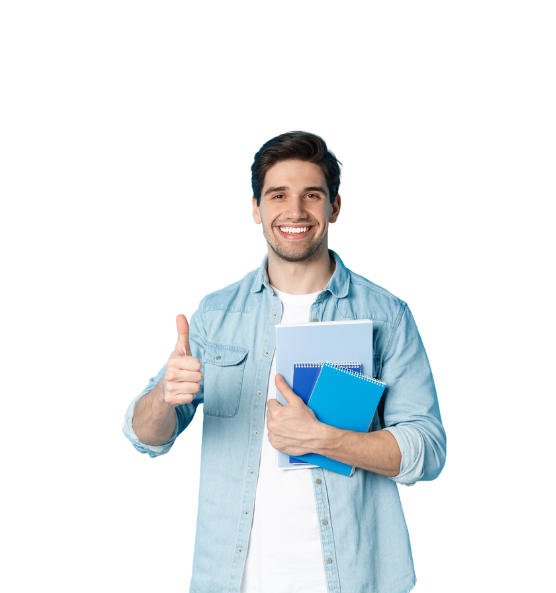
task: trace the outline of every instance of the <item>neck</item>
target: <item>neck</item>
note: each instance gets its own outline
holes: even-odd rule
[[[311,258],[298,262],[291,262],[281,259],[269,246],[268,265],[268,275],[270,283],[277,289],[288,294],[297,295],[309,294],[323,290],[328,283],[335,269],[335,262],[329,254],[327,245],[323,244],[323,248],[317,251]]]

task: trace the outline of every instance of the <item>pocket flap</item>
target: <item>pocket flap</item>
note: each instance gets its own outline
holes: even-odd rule
[[[207,342],[206,348],[203,357],[203,362],[220,366],[226,366],[239,364],[246,356],[248,352],[248,349],[236,346],[231,346],[219,344],[212,342]]]

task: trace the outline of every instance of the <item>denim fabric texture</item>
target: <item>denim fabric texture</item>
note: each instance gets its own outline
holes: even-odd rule
[[[370,430],[388,429],[397,440],[402,456],[400,475],[390,478],[357,468],[351,478],[320,468],[301,470],[312,472],[314,491],[321,532],[322,556],[329,593],[406,593],[414,587],[416,581],[408,533],[396,483],[410,485],[422,480],[433,480],[440,474],[446,459],[446,440],[430,365],[415,322],[407,304],[387,291],[349,270],[335,252],[330,251],[337,264],[329,283],[312,304],[309,322],[367,319],[373,320],[374,377],[385,382],[383,426],[377,413]],[[275,326],[281,320],[281,306],[268,281],[266,255],[261,265],[238,282],[204,297],[190,321],[190,343],[192,354],[202,362],[203,382],[192,403],[178,406],[176,428],[170,440],[159,446],[148,446],[138,440],[131,426],[135,402],[155,387],[164,374],[165,365],[130,404],[126,413],[123,432],[139,452],[155,457],[167,453],[180,433],[188,427],[199,405],[203,404],[203,431],[199,501],[191,593],[239,592],[251,527],[262,438],[268,378],[275,346]]]

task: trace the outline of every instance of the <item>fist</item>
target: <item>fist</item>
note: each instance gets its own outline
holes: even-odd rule
[[[178,337],[175,349],[170,356],[168,360],[165,373],[162,382],[164,401],[169,404],[175,406],[182,404],[190,403],[194,398],[194,396],[200,389],[199,383],[203,378],[200,361],[192,355],[189,343],[189,327],[188,322],[185,316],[180,314],[176,320]]]

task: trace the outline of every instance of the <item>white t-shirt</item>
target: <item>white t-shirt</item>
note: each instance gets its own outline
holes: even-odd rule
[[[252,524],[240,593],[326,593],[327,589],[322,554],[319,525],[313,488],[311,469],[300,469],[282,470],[277,467],[277,450],[272,447],[268,439],[265,411],[264,431]],[[272,288],[281,302],[283,311],[281,323],[308,323],[311,305],[319,293],[303,295],[291,295]],[[276,398],[275,376],[276,364],[273,357],[266,399]]]

